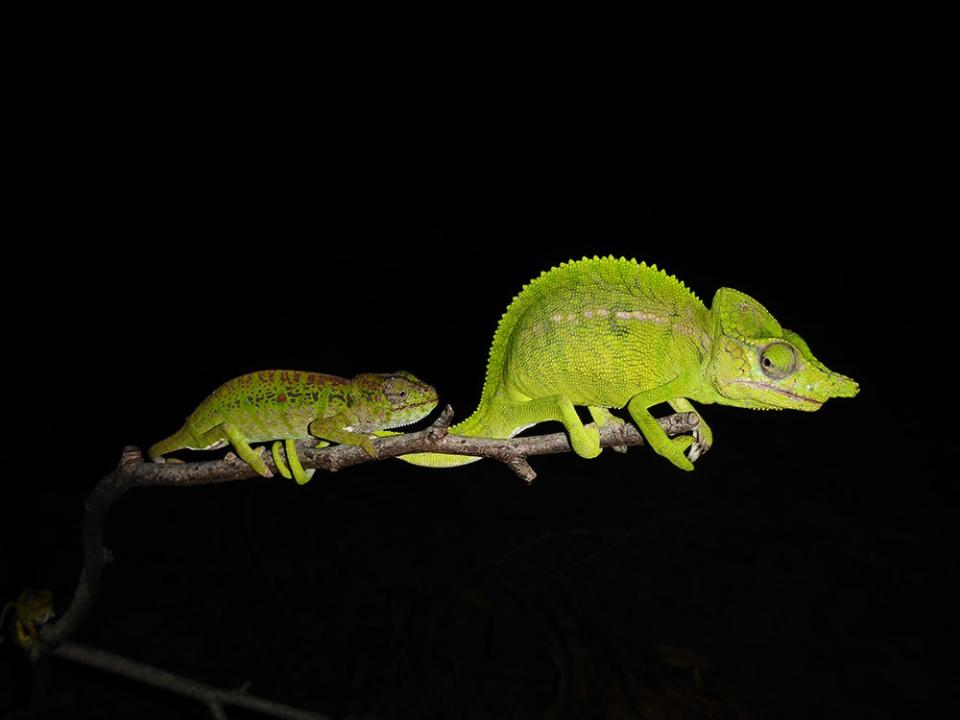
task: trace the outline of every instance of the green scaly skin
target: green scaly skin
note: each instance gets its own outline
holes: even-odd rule
[[[761,304],[739,291],[721,287],[709,310],[682,282],[654,267],[628,259],[596,258],[560,264],[525,286],[500,320],[491,348],[482,398],[475,413],[449,430],[452,434],[506,439],[539,422],[558,421],[564,425],[576,454],[589,459],[600,453],[598,426],[624,422],[608,409],[625,407],[652,449],[683,470],[693,470],[693,462],[712,445],[712,432],[702,418],[693,436],[668,438],[648,408],[666,402],[677,412],[696,412],[691,401],[758,409],[818,410],[827,398],[856,396],[859,387],[851,378],[832,372],[816,359],[800,336],[782,328]],[[424,453],[401,456],[408,463],[433,467],[450,467],[475,462],[476,457]],[[574,406],[587,406],[596,425],[584,426]]]
[[[283,370],[268,370],[247,374],[224,383],[199,405],[177,433],[151,447],[148,454],[154,462],[165,462],[163,455],[182,449],[213,449],[232,444],[239,456],[261,475],[269,477],[270,473],[261,455],[263,448],[253,449],[249,443],[275,441],[272,448],[275,464],[285,478],[294,477],[300,485],[306,483],[315,471],[304,471],[295,450],[294,441],[311,437],[361,447],[374,459],[378,456],[369,436],[373,431],[405,426],[427,416],[437,404],[436,390],[408,373],[362,374],[350,379],[325,374]],[[289,471],[279,451],[282,438],[290,465]]]

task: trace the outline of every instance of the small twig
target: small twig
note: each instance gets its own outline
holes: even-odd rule
[[[203,703],[208,707],[215,718],[225,718],[224,705],[234,706],[289,720],[330,720],[329,716],[303,710],[247,694],[244,690],[225,690],[208,685],[114,654],[95,648],[70,641],[64,641],[52,652],[55,656],[154,686]]]

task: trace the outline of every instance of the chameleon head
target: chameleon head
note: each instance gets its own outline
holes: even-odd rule
[[[358,375],[354,378],[354,385],[369,398],[370,407],[381,405],[385,411],[383,428],[396,428],[411,424],[427,416],[437,405],[438,397],[435,389],[408,372],[399,371],[392,373],[370,373]]]
[[[757,409],[794,409],[808,411],[817,410],[830,397],[854,397],[860,388],[851,378],[831,371],[814,357],[806,343],[799,335],[783,328],[759,302],[736,290],[721,288],[715,295],[711,309],[715,322],[714,343],[707,371],[709,379],[719,395],[718,403]]]

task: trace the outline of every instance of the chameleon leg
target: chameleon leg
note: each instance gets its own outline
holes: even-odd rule
[[[169,459],[164,458],[163,455],[181,449],[189,447],[196,447],[198,444],[186,424],[178,432],[159,442],[150,447],[148,451],[148,455],[153,462],[160,463],[164,463],[181,462],[173,458]]]
[[[308,428],[309,433],[315,437],[343,444],[362,447],[371,458],[378,459],[378,454],[371,440],[366,434],[344,429],[354,423],[347,414],[343,413],[331,417],[313,421]]]
[[[304,470],[299,460],[295,445],[295,439],[291,438],[285,438],[285,449],[292,473],[298,484],[302,485],[308,482],[313,475],[315,471],[314,469]]]
[[[546,421],[558,421],[563,424],[570,438],[571,446],[578,455],[587,459],[595,457],[600,454],[599,433],[596,427],[585,427],[577,414],[572,402],[566,397],[561,395],[554,395],[518,403],[514,406],[519,427]]]
[[[38,635],[36,627],[33,623],[27,622],[17,621],[15,630],[17,638],[21,646],[25,648],[31,647],[38,641]]]
[[[666,402],[677,397],[682,386],[678,379],[663,385],[637,394],[628,402],[628,409],[637,426],[653,450],[680,468],[688,471],[693,470],[693,463],[683,454],[694,442],[693,438],[687,435],[670,439],[647,408],[662,402]]]
[[[608,425],[622,425],[626,423],[623,419],[613,415],[607,408],[596,406],[587,406],[592,418],[599,428]],[[627,453],[627,446],[613,446],[613,448],[616,452]]]
[[[713,443],[713,435],[711,429],[702,416],[694,407],[690,401],[684,398],[677,398],[669,401],[670,406],[677,412],[694,412],[699,419],[699,423],[693,431],[694,444],[691,447],[688,454],[688,458],[692,463],[700,457],[709,450]]]
[[[208,447],[213,445],[219,440],[227,439],[236,450],[239,457],[246,462],[259,474],[265,477],[271,477],[272,475],[261,456],[264,448],[259,448],[255,452],[245,437],[230,423],[224,422],[203,433],[200,437],[203,443]]]
[[[271,447],[271,452],[275,465],[282,476],[286,479],[292,479],[292,475],[287,467],[280,449],[281,445],[281,441],[275,441]]]

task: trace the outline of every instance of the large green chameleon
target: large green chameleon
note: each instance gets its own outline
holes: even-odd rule
[[[537,423],[557,420],[564,425],[576,454],[589,459],[600,453],[598,428],[581,422],[574,406],[586,406],[596,425],[624,422],[608,410],[625,407],[651,447],[681,469],[693,470],[693,462],[712,445],[712,432],[702,418],[692,436],[669,438],[648,409],[665,402],[678,412],[695,412],[690,400],[756,409],[818,410],[829,397],[854,397],[859,388],[852,379],[830,371],[813,356],[803,339],[780,325],[760,303],[736,290],[722,288],[716,292],[710,310],[682,282],[654,267],[629,259],[596,258],[560,264],[525,286],[499,321],[489,356],[486,378],[479,406],[471,416],[449,430],[454,435],[508,438]],[[434,467],[450,467],[470,463],[480,458],[429,453],[400,456],[409,463]]]
[[[426,416],[438,404],[435,389],[406,372],[385,374],[367,373],[348,379],[320,373],[279,370],[268,370],[247,374],[224,383],[200,404],[177,433],[153,445],[147,453],[154,462],[164,462],[163,455],[181,449],[213,449],[232,444],[241,458],[263,477],[270,474],[261,455],[262,449],[254,450],[249,443],[273,441],[272,451],[276,466],[285,478],[294,477],[300,485],[308,481],[314,470],[304,471],[295,450],[294,440],[312,437],[361,447],[372,457],[378,457],[368,434],[376,430],[406,426]],[[290,471],[286,467],[280,452],[280,439],[284,440]]]

